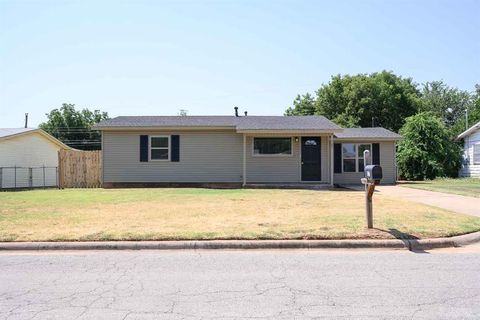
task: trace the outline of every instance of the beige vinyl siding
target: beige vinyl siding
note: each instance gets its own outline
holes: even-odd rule
[[[301,136],[297,136],[299,141],[295,143],[295,137],[286,136],[292,139],[292,155],[286,156],[253,156],[253,136],[247,136],[246,142],[247,178],[247,183],[301,183]],[[321,139],[321,155],[322,177],[322,182],[329,182],[328,155],[328,137],[324,136]],[[281,136],[261,135],[256,135],[256,137],[279,137]]]
[[[464,138],[464,159],[467,159],[462,165],[460,172],[460,177],[476,177],[480,178],[480,164],[474,164],[473,146],[480,143],[480,130],[477,131],[468,136]]]
[[[59,146],[49,140],[36,131],[31,133],[24,134],[0,140],[0,167],[11,167],[15,166],[20,167],[56,167],[58,164],[58,154]],[[29,187],[29,173],[28,169],[20,168],[16,168],[16,180],[15,177],[15,169],[2,169],[1,187],[5,188],[22,187]],[[38,168],[32,170],[32,181],[34,186],[43,185],[43,169]],[[47,168],[45,173],[46,179],[45,183],[47,186],[56,184],[56,170],[52,168]]]
[[[395,152],[395,142],[391,141],[386,142],[379,142],[380,148],[380,164],[382,167],[383,175],[382,184],[395,184],[396,182]],[[361,183],[360,179],[364,177],[364,172],[348,172],[344,173],[334,173],[334,184],[359,184]],[[335,143],[376,143],[369,141],[370,142],[358,141],[344,141],[336,140]]]
[[[138,182],[143,183],[154,182],[187,183],[242,182],[242,164],[243,136],[232,131],[208,132],[168,132],[162,131],[140,132],[115,132],[103,131],[104,183],[115,182],[119,183],[126,182]],[[139,162],[140,135],[171,135],[173,134],[180,135],[180,162],[160,161]]]
[[[103,131],[104,183],[152,183],[156,182],[185,183],[242,182],[243,166],[243,135],[230,131],[215,131],[191,132],[177,131],[119,132]],[[279,156],[253,156],[253,137],[248,135],[246,149],[247,173],[247,183],[301,183],[300,142],[295,142],[293,136],[292,155],[287,157]],[[176,134],[180,136],[180,162],[160,161],[139,162],[139,145],[140,135],[171,135]],[[322,182],[329,182],[329,156],[328,137],[323,136],[321,140]]]

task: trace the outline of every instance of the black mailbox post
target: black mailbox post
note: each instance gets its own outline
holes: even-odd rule
[[[367,228],[373,228],[373,209],[372,200],[374,191],[376,185],[378,185],[383,177],[382,167],[378,165],[366,165],[364,168],[364,175],[365,177],[360,180],[365,186],[366,213],[367,223]],[[370,154],[367,149],[364,153],[364,159],[370,159]]]

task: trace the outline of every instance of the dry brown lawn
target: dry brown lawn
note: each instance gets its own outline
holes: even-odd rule
[[[157,189],[72,189],[67,190],[47,190],[0,193],[0,241],[123,240],[220,239],[324,239],[369,238],[419,237],[417,238],[451,236],[480,230],[480,219],[453,213],[440,209],[376,194],[374,201],[374,230],[368,231],[365,227],[363,192],[347,191],[268,190]]]

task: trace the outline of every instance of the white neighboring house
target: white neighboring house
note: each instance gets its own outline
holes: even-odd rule
[[[21,188],[49,186],[53,186],[57,185],[58,150],[62,149],[72,149],[52,136],[40,129],[30,128],[0,128],[0,188]]]
[[[459,175],[462,177],[473,177],[480,178],[480,121],[462,133],[457,137],[458,140],[463,139],[464,141],[464,149],[462,167],[460,170]]]

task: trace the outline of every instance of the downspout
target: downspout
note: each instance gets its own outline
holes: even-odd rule
[[[242,186],[245,187],[247,182],[246,171],[246,136],[244,132],[243,137],[243,169],[242,180],[243,178]]]
[[[330,158],[329,162],[330,166],[330,186],[333,187],[334,185],[334,150],[333,133],[330,137]]]
[[[398,178],[398,169],[396,153],[397,153],[396,151],[397,143],[395,140],[394,142],[393,154],[394,158],[395,172],[395,178],[394,176],[395,180],[394,182],[396,185]]]
[[[104,171],[105,173],[104,166],[104,158],[105,160],[104,153],[104,132],[102,129],[101,134],[101,170],[101,186],[104,187]]]

